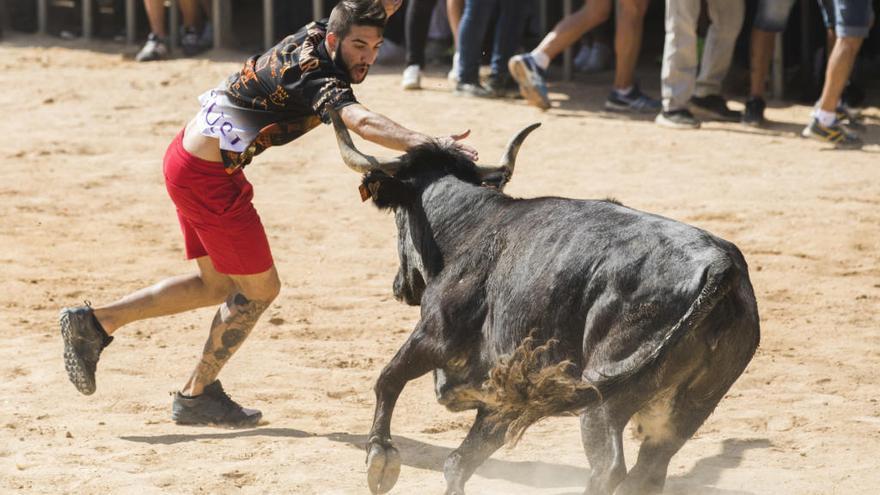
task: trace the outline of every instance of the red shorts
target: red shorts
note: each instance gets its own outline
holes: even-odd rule
[[[220,273],[234,275],[245,275],[265,272],[274,265],[267,238],[259,216],[252,203],[253,189],[241,169],[230,175],[225,170],[222,163],[207,161],[194,156],[185,150],[182,145],[183,131],[181,131],[168,147],[164,159],[164,174],[167,191],[175,205],[183,234],[187,259],[209,256],[216,270]]]

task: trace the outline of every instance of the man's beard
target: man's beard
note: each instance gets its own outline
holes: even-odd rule
[[[370,66],[369,64],[359,64],[352,66],[350,66],[343,56],[341,46],[336,52],[334,59],[334,63],[339,67],[344,69],[348,74],[351,80],[352,84],[357,84],[362,82],[367,76]]]

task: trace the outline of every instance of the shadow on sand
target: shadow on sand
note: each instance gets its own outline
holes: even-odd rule
[[[675,495],[755,495],[750,491],[727,490],[714,488],[724,471],[738,467],[741,463],[746,451],[771,447],[771,442],[765,438],[749,439],[726,439],[722,445],[722,450],[719,454],[699,460],[688,473],[668,477],[665,493]],[[506,461],[489,458],[475,473],[479,476],[490,479],[500,479],[535,488],[554,488],[577,489],[560,495],[580,495],[589,475],[586,459],[583,466],[578,466],[538,461]],[[121,436],[122,440],[142,443],[167,445],[209,439],[216,440],[250,437],[278,437],[295,438],[322,437],[363,451],[368,436],[345,433],[334,433],[319,435],[292,428],[256,428],[215,433],[175,434],[148,436]],[[434,445],[402,436],[395,436],[395,443],[401,453],[403,464],[414,468],[442,472],[445,459],[454,449]]]

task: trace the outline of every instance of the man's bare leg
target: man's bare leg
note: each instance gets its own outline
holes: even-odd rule
[[[197,259],[200,274],[169,278],[151,287],[137,291],[112,304],[94,309],[88,306],[65,308],[60,313],[61,336],[64,343],[64,360],[69,379],[82,394],[91,395],[96,389],[95,373],[97,363],[103,350],[113,339],[109,334],[126,324],[136,320],[177,313],[217,303],[225,299],[235,286],[231,278],[216,271],[207,256]]]
[[[825,81],[818,105],[821,110],[828,112],[834,112],[839,102],[844,89],[850,76],[863,39],[858,37],[838,37],[834,43],[828,62],[826,70]]]
[[[559,21],[554,27],[542,40],[532,53],[541,52],[551,60],[577,41],[587,32],[605,21],[610,17],[612,6],[612,0],[587,0],[582,8]]]
[[[616,21],[615,47],[616,55],[616,67],[613,88],[619,90],[627,90],[635,84],[634,74],[641,48],[645,14],[650,0],[620,0]]]
[[[194,309],[214,305],[223,301],[235,288],[235,284],[230,276],[218,273],[209,258],[207,256],[196,259],[200,273],[174,277],[163,280],[152,286],[132,293],[109,305],[99,306],[94,309],[95,316],[107,334],[111,334],[124,325],[138,320],[175,314]]]
[[[144,6],[147,14],[151,32],[163,39],[167,37],[167,30],[165,24],[165,11],[164,0],[144,0]]]
[[[447,15],[454,42],[454,47],[457,52],[458,45],[458,31],[464,7],[464,0],[447,0],[446,6],[447,8]]]
[[[863,41],[861,37],[848,36],[832,38],[832,33],[829,32],[829,41],[834,40],[828,61],[823,89],[819,101],[814,109],[811,121],[802,132],[803,136],[808,137],[832,144],[837,148],[844,149],[860,149],[863,145],[862,140],[843,126],[838,119],[837,110],[843,91],[851,74],[858,53]]]
[[[276,269],[272,268],[260,274],[231,276],[237,288],[219,308],[213,320],[208,338],[205,344],[202,357],[189,379],[180,392],[186,396],[196,396],[201,394],[205,386],[213,382],[229,359],[237,350],[253,329],[258,319],[275,298],[280,290],[280,283]]]
[[[755,28],[752,30],[750,42],[750,97],[756,97],[763,98],[765,93],[766,81],[773,52],[774,52],[776,33]]]

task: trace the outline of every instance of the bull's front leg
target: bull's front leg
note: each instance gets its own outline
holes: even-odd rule
[[[369,488],[373,494],[386,493],[392,488],[398,479],[401,463],[399,453],[392,443],[390,429],[392,414],[397,400],[406,383],[438,367],[441,357],[442,347],[431,334],[423,320],[417,326],[412,334],[382,371],[375,385],[376,403],[374,418],[367,445],[367,471]]]

